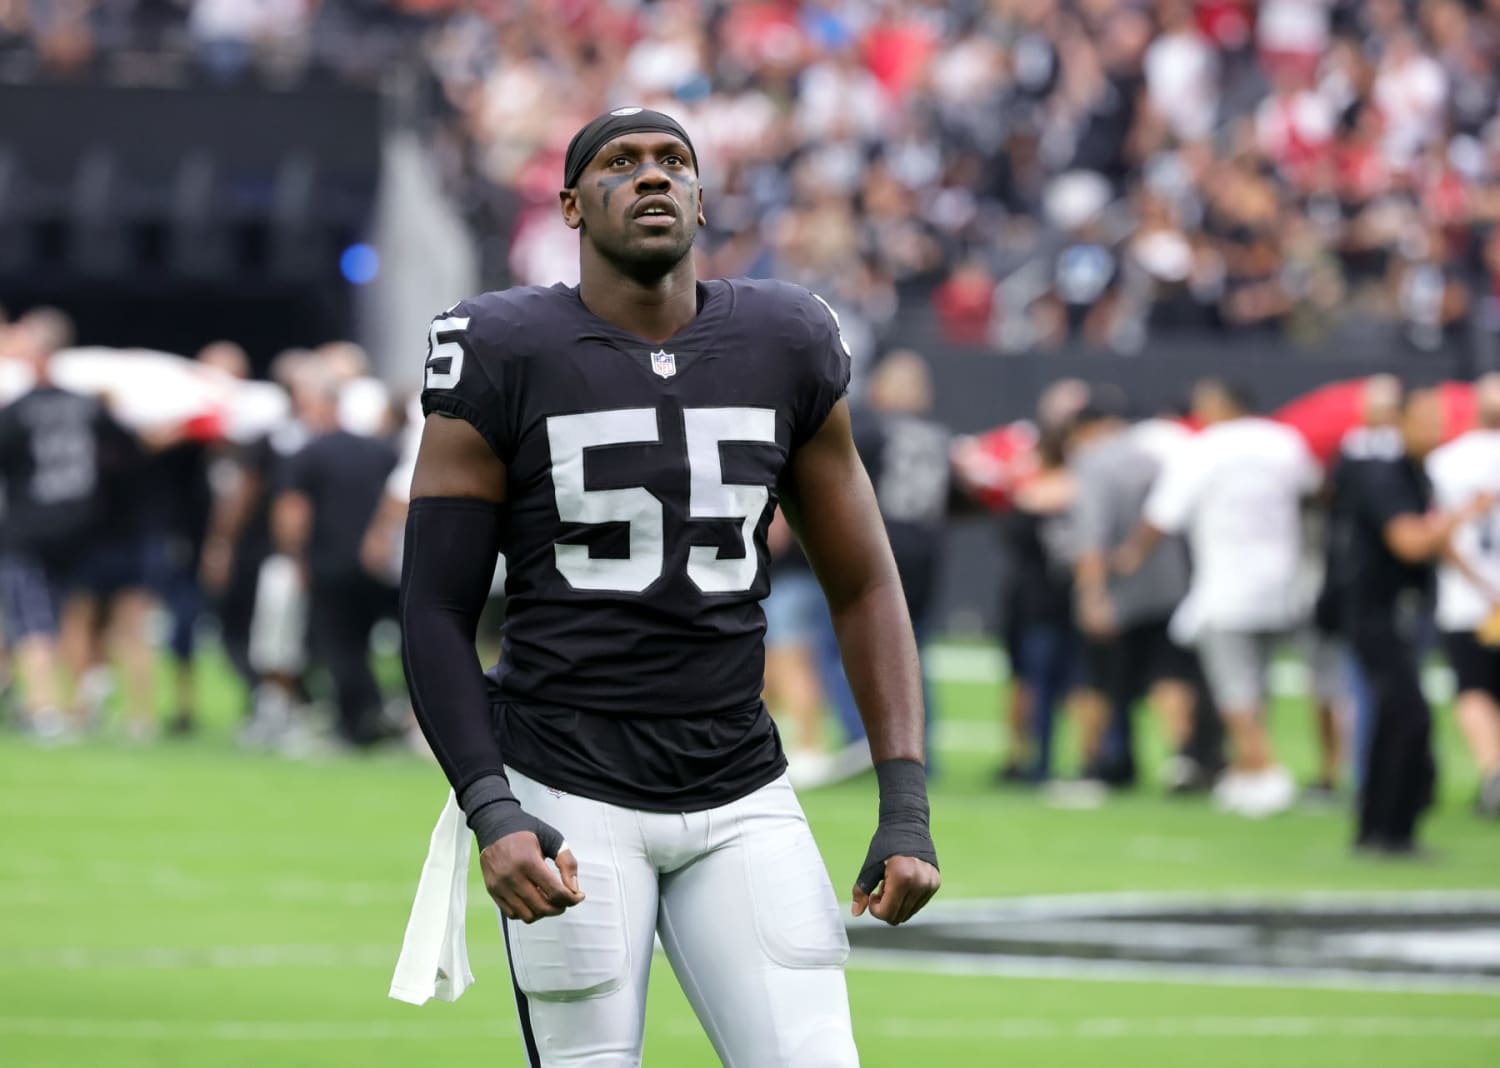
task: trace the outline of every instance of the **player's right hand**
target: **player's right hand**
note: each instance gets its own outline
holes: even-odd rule
[[[568,908],[582,902],[585,896],[579,888],[576,859],[558,834],[555,852],[556,870],[549,866],[537,833],[525,829],[506,835],[484,849],[480,854],[482,872],[487,890],[505,917],[529,924],[541,918],[560,915]]]

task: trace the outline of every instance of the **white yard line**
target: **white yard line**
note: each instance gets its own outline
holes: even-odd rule
[[[1100,1017],[1071,1020],[1032,1018],[967,1019],[886,1017],[857,1025],[857,1037],[935,1040],[1179,1040],[1330,1037],[1334,1038],[1469,1039],[1500,1038],[1500,1021],[1458,1017],[1304,1017],[1203,1017],[1139,1018]],[[389,1023],[354,1021],[190,1021],[159,1019],[120,1020],[60,1017],[0,1017],[0,1035],[26,1038],[158,1042],[240,1042],[285,1043],[383,1041],[434,1042],[516,1037],[518,1028],[509,1019],[477,1024],[469,1021]],[[676,1021],[665,1030],[677,1037],[701,1033],[691,1021]]]
[[[0,973],[19,971],[190,970],[196,969],[241,970],[268,968],[367,968],[393,966],[400,946],[394,943],[379,945],[331,945],[299,944],[191,947],[39,947],[9,950],[0,956]]]
[[[930,952],[859,949],[850,954],[848,969],[978,977],[1138,983],[1174,983],[1200,986],[1247,987],[1425,994],[1494,993],[1500,986],[1496,979],[1440,976],[1421,973],[1377,973],[1355,970],[1275,968],[1267,967],[1094,960],[1054,957],[998,956],[938,951]]]
[[[1404,907],[1461,914],[1484,909],[1500,909],[1500,893],[1492,889],[1468,889],[1399,891],[1303,891],[1299,892],[1215,891],[1112,892],[953,899],[923,911],[911,924],[935,923],[980,913],[986,918],[1018,918],[1138,914],[1167,909],[1201,914],[1253,907],[1273,907],[1289,913],[1307,913],[1339,908],[1399,910]]]

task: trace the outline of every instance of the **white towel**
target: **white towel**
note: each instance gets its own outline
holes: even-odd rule
[[[434,828],[388,996],[418,1006],[434,997],[453,1002],[474,982],[468,958],[465,934],[468,870],[471,852],[470,831],[452,790]]]

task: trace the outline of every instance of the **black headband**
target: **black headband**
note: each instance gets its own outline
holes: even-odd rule
[[[651,131],[668,133],[676,137],[689,149],[695,170],[697,166],[696,152],[685,130],[675,119],[661,112],[639,107],[621,107],[595,118],[576,133],[568,145],[565,160],[564,188],[575,187],[585,168],[598,152],[611,141],[625,134]]]

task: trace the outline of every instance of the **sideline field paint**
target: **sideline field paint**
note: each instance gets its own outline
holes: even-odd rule
[[[853,967],[880,970],[919,970],[944,974],[1102,979],[1392,990],[1475,991],[1500,990],[1500,893],[1463,893],[1251,895],[1110,894],[959,901],[931,906],[901,930],[848,922]]]

